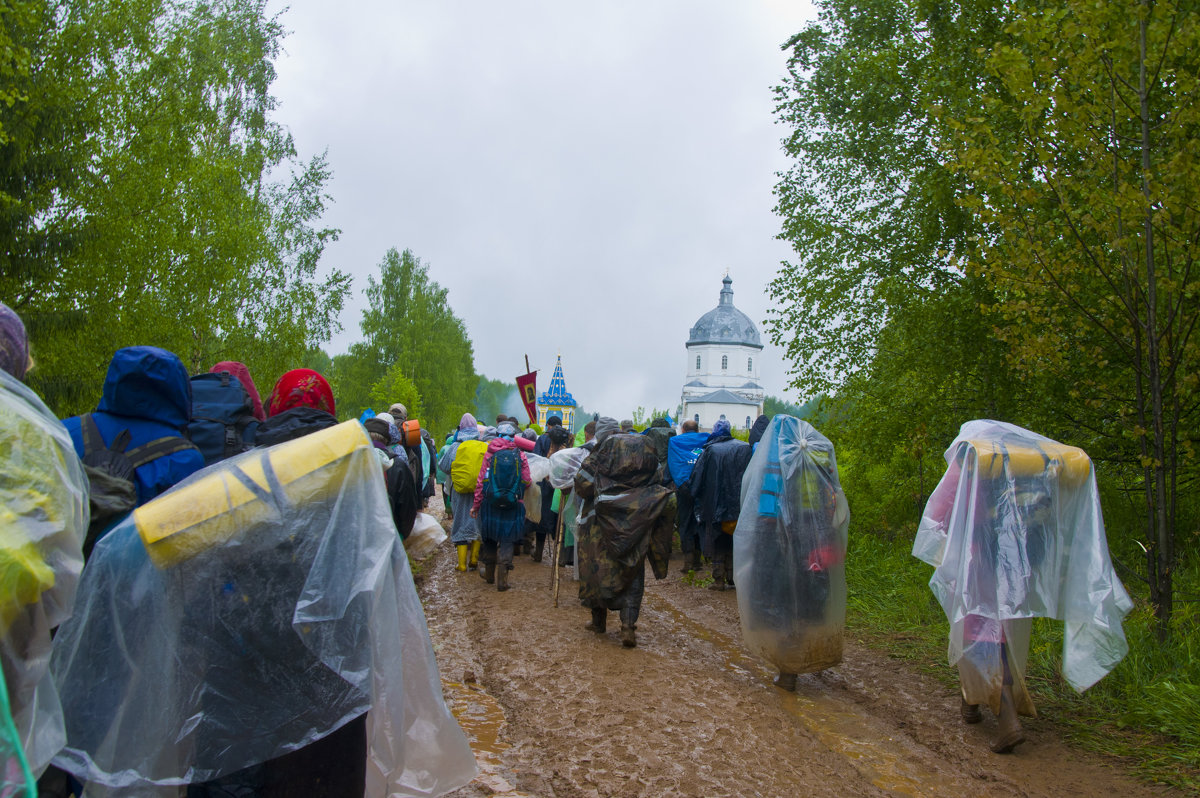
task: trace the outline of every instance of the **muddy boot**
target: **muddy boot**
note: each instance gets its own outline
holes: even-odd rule
[[[456,547],[458,560],[458,564],[456,566],[456,570],[460,572],[465,572],[467,569],[468,546],[464,544],[458,544]]]
[[[536,547],[531,555],[532,562],[542,563],[546,538],[544,537],[539,537],[536,543]]]
[[[481,548],[481,540],[475,540],[470,545],[470,552],[468,564],[468,569],[474,569],[478,568],[479,560],[479,556]]]
[[[494,562],[485,562],[480,566],[479,571],[481,578],[490,585],[495,581],[496,565]]]
[[[991,747],[992,751],[999,754],[1009,753],[1026,738],[1020,723],[1013,698],[1011,685],[1004,685],[1001,694],[1001,707],[998,722],[997,736]]]
[[[797,674],[793,673],[780,672],[773,683],[785,691],[794,692],[797,684]]]
[[[710,590],[723,591],[726,589],[725,574],[723,563],[714,562],[713,566],[712,575],[713,579],[712,583],[708,586]]]
[[[607,609],[603,608],[591,608],[591,620],[584,628],[598,634],[602,634],[606,632]]]
[[[621,640],[623,647],[630,648],[636,647],[637,643],[636,636],[636,625],[624,625],[623,623],[621,633]]]
[[[968,724],[976,724],[981,722],[982,718],[982,713],[978,704],[969,704],[964,697],[960,697],[960,713],[963,721]]]
[[[497,591],[502,592],[509,590],[508,577],[508,568],[503,564],[497,568],[495,575],[495,582]]]

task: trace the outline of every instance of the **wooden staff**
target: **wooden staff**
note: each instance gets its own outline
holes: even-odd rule
[[[566,508],[566,495],[562,494],[556,527],[556,540],[553,561],[553,568],[554,570],[552,578],[553,586],[553,607],[558,608],[559,585],[560,586],[559,566],[561,554],[564,547],[563,524],[564,512]]]

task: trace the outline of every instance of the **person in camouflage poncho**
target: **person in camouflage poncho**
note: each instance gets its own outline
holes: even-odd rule
[[[666,577],[675,510],[674,494],[661,484],[660,467],[652,441],[641,435],[617,434],[617,423],[612,418],[602,418],[597,425],[597,448],[584,462],[575,478],[575,490],[584,503],[576,541],[580,578],[579,601],[593,612],[588,628],[600,634],[606,631],[607,610],[619,610],[622,626],[622,644],[627,647],[636,646],[636,626],[645,584],[645,563],[648,557],[656,579]]]

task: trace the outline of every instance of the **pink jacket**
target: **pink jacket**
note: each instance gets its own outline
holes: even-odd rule
[[[474,498],[472,512],[477,514],[482,501],[485,481],[493,454],[502,449],[518,449],[520,455],[522,484],[527,487],[531,484],[531,479],[528,462],[525,455],[513,441],[500,438],[496,438],[489,441],[487,450],[484,455],[479,473],[477,477],[477,482]]]

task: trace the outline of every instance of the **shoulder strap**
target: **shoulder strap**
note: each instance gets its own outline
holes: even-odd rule
[[[92,414],[87,414],[81,418],[81,428],[84,444],[84,456],[99,451],[109,450],[120,453],[124,452],[131,438],[129,430],[124,428],[116,437],[110,447],[105,445],[101,434]]]
[[[135,469],[163,456],[186,450],[199,450],[193,443],[180,436],[168,436],[151,441],[128,452],[126,454]]]

